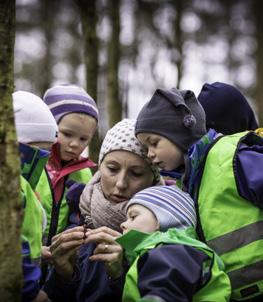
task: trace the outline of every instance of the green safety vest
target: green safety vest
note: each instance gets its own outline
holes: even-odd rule
[[[46,212],[47,218],[47,226],[44,233],[44,244],[48,243],[45,241],[50,241],[52,236],[61,232],[65,230],[68,225],[69,213],[69,208],[67,204],[66,197],[66,193],[67,189],[65,188],[63,195],[59,203],[56,203],[53,197],[53,191],[52,193],[49,177],[46,170],[43,170],[43,172],[38,183],[36,190],[40,195],[42,204]],[[92,174],[89,168],[85,168],[74,172],[69,174],[68,179],[81,183],[87,184],[91,178]]]
[[[248,132],[245,132],[227,136],[224,136],[217,141],[208,152],[199,189],[197,196],[200,222],[202,233],[202,237],[209,246],[214,249],[224,262],[232,287],[232,294],[231,298],[237,300],[246,300],[263,293],[263,211],[239,195],[236,184],[234,172],[235,158],[237,147],[240,141]]]
[[[22,237],[25,237],[29,243],[30,249],[30,254],[31,260],[35,262],[40,263],[41,256],[42,236],[43,225],[44,215],[44,210],[40,202],[37,198],[29,183],[21,175],[20,180],[22,193],[23,193],[25,200],[24,214],[22,226]]]
[[[130,231],[116,240],[124,247],[126,257],[131,265],[126,275],[125,283],[123,293],[122,302],[133,302],[140,301],[141,296],[138,287],[138,278],[137,263],[140,257],[145,253],[161,244],[177,244],[188,245],[204,252],[209,256],[209,260],[205,261],[203,265],[203,276],[205,278],[203,286],[195,293],[192,301],[197,302],[205,301],[214,302],[218,302],[229,301],[231,291],[229,279],[223,270],[224,266],[223,263],[217,255],[205,244],[200,241],[195,239],[195,231],[191,228],[185,231],[181,231],[171,227],[167,232],[155,232],[151,234],[147,234],[136,231]],[[204,276],[209,271],[211,272],[211,276],[208,281]]]

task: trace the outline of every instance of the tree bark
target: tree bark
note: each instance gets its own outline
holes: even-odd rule
[[[81,15],[82,32],[84,39],[84,59],[86,74],[86,83],[87,91],[97,102],[98,73],[98,39],[96,31],[97,21],[96,0],[77,0]],[[89,147],[89,156],[93,161],[98,162],[98,159],[101,142],[98,131],[97,130]]]
[[[0,293],[1,301],[20,301],[21,294],[22,280],[21,249],[20,231],[22,222],[22,210],[19,179],[20,171],[20,165],[15,130],[13,114],[12,97],[14,77],[13,74],[14,48],[15,28],[15,0],[2,0],[0,3],[0,75],[0,158],[0,230],[1,237],[0,246]]]
[[[254,10],[256,26],[256,38],[257,42],[256,61],[256,69],[257,67],[256,73],[257,77],[256,94],[255,92],[256,98],[257,109],[259,124],[259,126],[263,127],[263,88],[262,84],[263,78],[263,31],[262,33],[263,23],[262,13],[263,7],[263,2],[259,0],[254,0]]]
[[[122,118],[122,104],[119,98],[119,80],[118,75],[119,69],[120,47],[120,43],[119,39],[120,33],[120,0],[113,0],[109,2],[110,6],[110,11],[111,33],[111,37],[108,43],[108,57],[107,80],[107,85],[108,105],[109,125],[110,129],[115,123],[119,122]]]

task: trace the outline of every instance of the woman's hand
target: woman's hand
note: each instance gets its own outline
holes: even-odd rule
[[[52,255],[52,262],[57,273],[64,278],[69,279],[72,277],[75,260],[77,252],[79,248],[84,242],[85,234],[83,225],[79,227],[76,227],[65,231],[57,235],[52,238],[52,242],[50,246],[50,251]]]
[[[50,251],[50,248],[47,246],[42,246],[41,249],[41,255],[42,261],[43,263],[47,263],[52,264],[52,255]]]
[[[118,278],[122,274],[123,270],[123,250],[121,246],[114,240],[123,234],[106,227],[101,227],[93,230],[87,230],[86,235],[85,243],[89,243],[92,242],[97,244],[93,254],[89,259],[93,261],[102,261],[106,266],[107,272],[109,276],[113,278]]]

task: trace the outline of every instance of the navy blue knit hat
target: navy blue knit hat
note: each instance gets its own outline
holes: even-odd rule
[[[82,88],[75,85],[58,85],[51,88],[46,91],[43,97],[44,102],[47,104],[50,110],[58,123],[61,118],[67,114],[72,113],[84,113],[89,115],[93,117],[98,121],[98,110],[97,106],[95,102],[87,92]]]
[[[170,228],[174,227],[178,229],[184,229],[188,227],[196,227],[196,215],[195,208],[193,200],[188,193],[183,192],[182,190],[175,186],[154,186],[145,189],[139,192],[132,197],[128,203],[126,209],[127,210],[131,205],[136,204],[142,205],[152,211],[159,223],[160,227],[160,231],[165,231]]]
[[[136,137],[140,133],[145,132],[154,133],[166,137],[184,152],[185,152],[206,133],[205,114],[204,110],[196,98],[193,92],[189,90],[178,90],[174,88],[169,90],[161,89],[157,89],[150,100],[150,101],[145,104],[139,113],[135,128]]]
[[[221,133],[226,135],[235,133],[247,130],[254,130],[258,128],[258,124],[255,117],[253,110],[244,96],[238,89],[231,85],[220,82],[216,82],[208,85],[208,83],[204,84],[198,96],[198,99],[205,111],[206,115],[206,125],[207,129],[212,128]]]

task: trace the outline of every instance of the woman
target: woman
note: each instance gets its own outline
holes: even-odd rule
[[[135,120],[128,119],[124,119],[108,131],[101,147],[99,158],[99,169],[85,188],[80,199],[80,210],[86,226],[76,227],[66,231],[59,235],[53,238],[51,249],[55,271],[45,285],[45,290],[53,301],[86,301],[108,301],[111,299],[115,302],[114,295],[109,286],[109,281],[103,264],[98,262],[93,262],[88,259],[93,253],[95,246],[94,244],[89,244],[83,245],[85,237],[86,227],[91,228],[95,228],[105,226],[112,228],[117,236],[121,233],[120,224],[125,221],[125,207],[128,201],[134,194],[143,189],[160,183],[159,173],[156,167],[151,165],[147,159],[147,155],[146,151],[135,137],[134,132]]]

